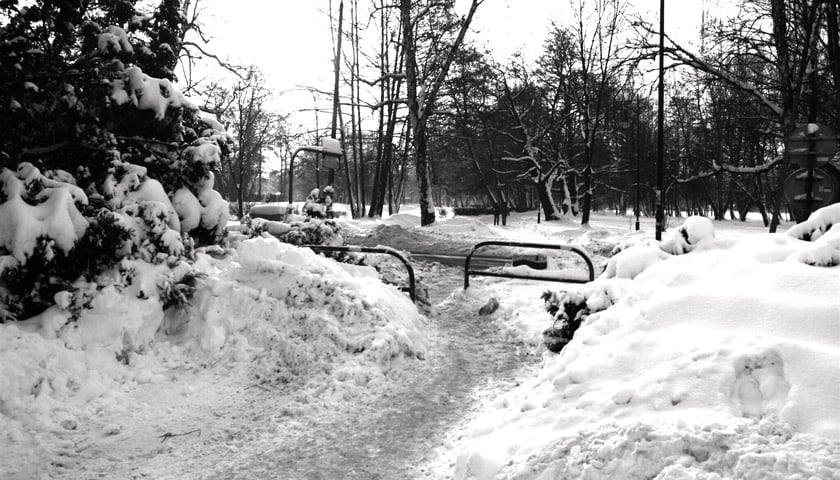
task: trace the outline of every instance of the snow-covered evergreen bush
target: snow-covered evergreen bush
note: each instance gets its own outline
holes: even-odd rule
[[[568,292],[564,291],[558,292],[545,291],[542,295],[545,309],[554,319],[554,324],[543,332],[544,342],[547,348],[555,353],[560,351],[572,339],[575,332],[591,312],[586,305],[586,299],[579,292]]]
[[[796,261],[814,266],[829,267],[835,267],[840,266],[840,202],[822,208],[812,213],[806,221],[796,225],[787,231],[787,235],[794,238],[812,243],[812,247],[790,255],[789,260]]]
[[[0,301],[0,320],[31,317],[54,304],[57,293],[78,291],[82,283],[93,281],[127,257],[181,271],[162,280],[158,295],[165,306],[183,304],[194,287],[196,275],[189,273],[195,247],[222,243],[229,206],[213,188],[213,171],[229,150],[230,137],[215,119],[199,113],[195,105],[176,89],[174,71],[187,22],[177,0],[162,0],[150,14],[142,12],[137,0],[85,3],[35,1],[26,5],[0,5],[6,20],[0,28],[0,117],[4,134],[0,139]]]
[[[554,325],[543,332],[544,341],[547,347],[553,351],[560,351],[572,338],[581,325],[592,315],[610,308],[623,298],[628,298],[627,279],[612,279],[608,280],[597,280],[586,284],[578,291],[573,292],[563,291],[556,292],[546,291],[541,296],[544,302],[544,307],[554,320]]]

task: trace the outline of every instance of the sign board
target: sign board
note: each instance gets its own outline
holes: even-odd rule
[[[810,168],[825,164],[837,153],[838,144],[837,139],[833,131],[825,125],[810,123],[798,127],[787,137],[786,147],[792,163],[806,168]]]
[[[338,169],[340,164],[340,157],[336,156],[330,155],[325,154],[321,163],[322,166],[328,169]]]
[[[784,185],[784,192],[796,221],[800,222],[806,220],[810,213],[817,209],[832,203],[837,199],[838,191],[840,191],[840,181],[826,170],[819,168],[815,168],[810,179],[811,189],[811,200],[809,206],[808,197],[809,169],[797,169],[786,178]]]
[[[330,138],[329,137],[321,139],[321,149],[325,155],[339,156],[343,155],[343,151],[341,147],[340,142],[336,139]]]
[[[322,164],[325,168],[334,170],[339,168],[340,163],[340,159],[343,154],[340,143],[337,139],[329,138],[323,138],[321,142],[321,147],[323,155],[323,159]]]

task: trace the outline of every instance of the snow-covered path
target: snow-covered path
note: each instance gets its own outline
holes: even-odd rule
[[[438,305],[430,316],[433,341],[426,359],[410,371],[383,396],[368,404],[356,405],[351,412],[326,412],[322,415],[306,417],[304,424],[289,422],[289,435],[280,435],[270,450],[249,448],[247,455],[224,459],[207,478],[354,479],[420,478],[428,475],[420,468],[431,460],[430,455],[446,441],[446,433],[463,421],[483,398],[513,387],[526,369],[533,368],[537,359],[531,347],[515,345],[485,318],[465,309],[460,302],[440,301],[461,287],[460,269],[418,264],[419,277],[430,274],[439,276],[428,295]]]
[[[97,428],[69,432],[66,451],[27,476],[12,478],[97,478],[214,479],[360,479],[433,478],[442,470],[451,471],[450,459],[440,453],[452,450],[462,427],[491,400],[516,387],[520,380],[534,377],[540,358],[533,344],[525,344],[490,317],[477,314],[488,292],[479,288],[468,295],[462,294],[462,268],[415,262],[419,284],[428,288],[428,343],[425,358],[389,372],[387,381],[345,400],[317,406],[317,397],[301,404],[292,385],[258,385],[240,366],[229,369],[214,366],[172,373],[171,381],[136,388],[124,410],[98,419],[110,433],[99,433]]]

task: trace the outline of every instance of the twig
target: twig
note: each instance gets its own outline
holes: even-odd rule
[[[259,384],[254,384],[250,386],[243,389],[243,391],[246,390],[253,388],[258,388],[264,391],[269,392],[271,391],[267,388]]]
[[[183,436],[189,435],[194,433],[198,433],[199,438],[201,434],[201,429],[196,429],[187,432],[174,434],[170,432],[168,432],[158,437],[161,438],[163,438],[162,439],[161,443],[165,442],[167,439],[174,437]]]

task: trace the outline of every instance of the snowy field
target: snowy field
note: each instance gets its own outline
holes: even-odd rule
[[[189,311],[162,311],[156,299],[138,293],[156,274],[139,268],[134,284],[104,291],[78,322],[52,329],[49,317],[0,325],[0,479],[63,478],[315,478],[272,467],[275,456],[308,455],[322,444],[321,434],[356,417],[376,419],[384,399],[418,395],[418,402],[470,403],[460,418],[448,418],[437,430],[416,427],[438,419],[423,417],[407,420],[392,412],[428,451],[409,468],[389,467],[375,476],[342,469],[340,456],[322,478],[551,479],[577,478],[718,479],[725,478],[840,479],[840,229],[840,206],[834,205],[803,224],[770,236],[760,224],[674,219],[662,245],[653,244],[653,222],[645,219],[641,233],[632,231],[632,218],[596,214],[587,229],[570,220],[537,224],[535,212],[511,215],[506,227],[493,226],[491,217],[453,217],[422,230],[411,210],[385,220],[344,221],[345,238],[414,251],[465,252],[475,242],[488,239],[575,244],[592,252],[601,277],[585,285],[476,278],[467,292],[460,289],[460,270],[418,265],[423,300],[418,310],[400,290],[380,279],[399,274],[390,268],[340,264],[268,237],[244,241],[224,259],[202,255],[199,266],[206,275]],[[444,362],[458,347],[442,336],[452,315],[468,316],[523,357],[539,359],[518,372],[523,377],[501,383],[459,381],[458,365]],[[540,297],[546,289],[578,300],[590,313],[561,353],[550,353],[542,344],[542,331],[554,324]],[[376,451],[349,444],[377,435],[383,425],[362,422],[346,440],[347,452],[386,466],[401,452]],[[426,364],[445,364],[449,377],[425,384]],[[493,297],[499,308],[485,316],[476,312]],[[400,390],[408,385],[429,386],[424,393]],[[467,393],[453,393],[464,382]]]

